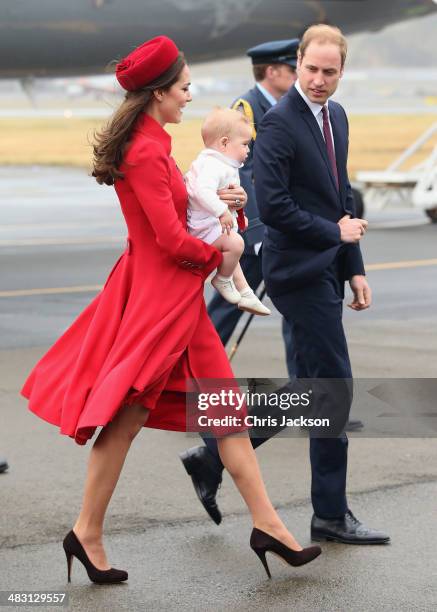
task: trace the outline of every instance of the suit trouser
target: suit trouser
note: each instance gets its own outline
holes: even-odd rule
[[[224,300],[217,292],[208,305],[208,313],[225,347],[233,333],[243,312],[233,305]],[[263,280],[261,256],[253,254],[244,253],[239,261],[247,281],[255,293]],[[296,367],[295,352],[291,329],[288,323],[283,318],[282,325],[282,330],[286,353],[286,358],[288,374],[290,378],[296,376]],[[215,456],[217,460],[217,464],[223,469],[223,465],[220,459],[216,439],[211,437],[204,437],[203,440],[208,448]],[[258,437],[250,439],[254,449],[270,438]]]
[[[219,335],[224,346],[226,346],[236,327],[243,313],[243,312],[233,305],[224,300],[217,292],[208,305],[208,313]],[[244,253],[240,260],[240,264],[244,274],[251,288],[256,292],[263,279],[262,270],[262,263],[261,256]],[[292,378],[296,373],[295,351],[292,337],[291,328],[284,318],[282,324],[282,330],[286,354],[287,369],[289,377]]]
[[[329,379],[353,379],[342,319],[344,284],[340,279],[335,262],[318,278],[316,282],[281,296],[271,298],[276,307],[291,325],[297,353],[297,377],[302,378]],[[312,477],[311,492],[312,502],[315,514],[322,518],[334,518],[344,515],[347,509],[346,490],[347,456],[348,439],[344,432],[337,438],[310,438],[310,456]],[[332,413],[337,409],[333,404]]]
[[[343,284],[340,280],[335,264],[325,271],[315,282],[272,299],[275,306],[291,326],[296,349],[297,376],[301,378],[344,379],[351,379],[352,375],[346,340],[342,321]],[[334,518],[343,516],[347,510],[346,490],[347,456],[348,438],[343,432],[338,438],[310,438],[310,457],[312,478],[311,495],[314,513],[321,518]],[[215,439],[205,439],[208,449],[218,455]],[[268,438],[252,438],[252,443],[254,448],[265,442]]]

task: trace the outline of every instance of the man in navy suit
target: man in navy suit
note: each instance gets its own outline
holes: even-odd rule
[[[297,51],[299,44],[299,39],[291,39],[265,42],[247,50],[247,55],[251,58],[253,73],[256,82],[255,86],[234,101],[231,107],[245,114],[253,126],[253,137],[247,159],[239,172],[241,185],[246,191],[248,198],[245,213],[249,221],[248,229],[244,232],[245,249],[240,261],[244,273],[254,292],[262,283],[262,267],[259,252],[264,232],[264,224],[260,221],[256,197],[253,173],[253,153],[258,127],[265,113],[276,104],[295,82],[296,76]],[[224,345],[228,342],[243,312],[227,302],[217,293],[208,304],[208,313]],[[283,321],[283,333],[288,373],[290,377],[295,376],[295,358],[291,332],[287,323]]]
[[[247,55],[251,58],[254,77],[256,82],[255,86],[235,101],[232,106],[244,113],[253,124],[253,139],[251,143],[249,155],[240,173],[241,184],[247,192],[248,200],[245,212],[249,220],[249,226],[244,234],[245,250],[240,262],[248,282],[255,291],[264,279],[259,251],[264,233],[264,225],[260,219],[255,188],[253,161],[253,153],[256,148],[257,130],[266,112],[273,108],[288,91],[296,80],[297,52],[300,40],[296,39],[264,42],[248,50]],[[203,506],[210,516],[218,525],[221,521],[221,513],[217,504],[216,495],[222,480],[223,465],[219,456],[215,438],[205,438],[205,446],[196,446],[181,454],[181,459],[186,470],[191,477],[196,492]],[[228,342],[242,313],[217,294],[208,305],[208,312],[224,345]],[[290,326],[284,318],[282,328],[286,353],[287,370],[290,378],[296,376],[295,350]],[[268,434],[258,432],[252,439],[252,443],[255,448],[274,435],[275,431],[271,430]],[[362,424],[358,421],[349,421],[345,429],[355,429]]]
[[[330,99],[343,73],[346,54],[346,42],[339,29],[324,25],[316,25],[309,28],[303,36],[298,55],[298,79],[294,87],[264,117],[259,128],[254,156],[255,185],[261,221],[266,225],[262,254],[263,274],[268,294],[279,311],[291,326],[296,349],[297,376],[301,378],[351,380],[352,374],[342,320],[342,309],[345,280],[349,281],[354,297],[349,306],[356,311],[364,310],[371,305],[371,291],[366,279],[359,243],[367,228],[367,221],[354,218],[354,203],[346,168],[348,147],[348,122],[344,109]],[[390,540],[386,534],[365,527],[350,511],[346,500],[347,436],[343,433],[337,437],[316,438],[310,435],[310,455],[312,474],[311,496],[314,512],[311,524],[311,535],[314,540],[328,539],[346,543],[385,543]],[[325,410],[334,415],[337,408],[334,395],[328,395]],[[345,407],[347,415],[351,403]]]

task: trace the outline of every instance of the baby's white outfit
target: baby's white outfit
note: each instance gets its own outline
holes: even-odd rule
[[[187,214],[187,226],[189,233],[211,245],[222,233],[222,228],[218,218],[228,209],[227,205],[220,199],[216,192],[222,188],[226,188],[231,184],[240,185],[239,174],[238,170],[243,164],[211,148],[205,148],[193,162],[185,176],[185,181],[189,199]],[[233,211],[234,223],[234,229],[238,231],[237,214]]]

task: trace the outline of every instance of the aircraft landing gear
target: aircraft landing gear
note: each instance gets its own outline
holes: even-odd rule
[[[428,217],[431,221],[433,224],[437,223],[437,207],[434,208],[426,209],[425,212]]]
[[[353,187],[352,186],[352,191],[355,203],[355,213],[357,218],[364,218],[364,202],[363,197],[361,193],[357,188]]]

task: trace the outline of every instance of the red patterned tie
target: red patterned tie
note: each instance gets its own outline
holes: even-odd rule
[[[339,190],[339,185],[338,174],[335,155],[333,142],[330,127],[328,118],[328,114],[326,106],[322,106],[323,124],[323,132],[327,149],[328,156],[330,161],[332,170],[336,181],[337,190]]]

